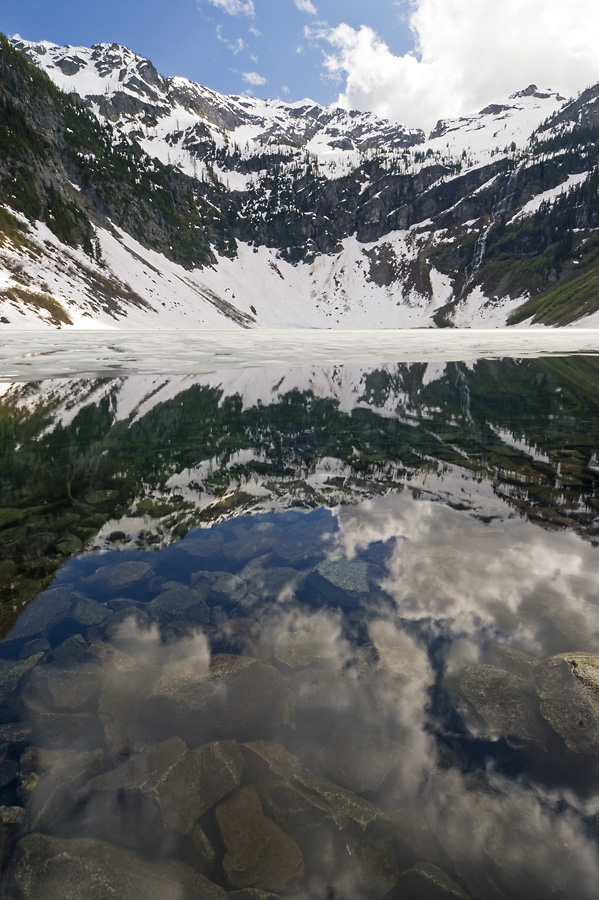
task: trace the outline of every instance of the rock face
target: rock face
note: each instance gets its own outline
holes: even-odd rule
[[[258,795],[254,789],[243,788],[217,807],[216,815],[221,834],[227,850],[223,860],[223,868],[229,883],[234,888],[251,887],[274,891],[282,891],[302,876],[304,871],[302,855],[295,841],[264,814]]]
[[[104,900],[117,897],[121,900],[211,900],[226,900],[225,892],[186,864],[177,862],[150,862],[132,853],[99,840],[81,839],[64,840],[40,834],[31,834],[20,840],[5,876],[1,896],[7,900],[44,900],[53,897],[69,900]]]

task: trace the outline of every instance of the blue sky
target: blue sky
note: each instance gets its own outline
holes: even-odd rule
[[[47,39],[61,44],[84,45],[100,42],[118,42],[151,59],[163,76],[182,75],[224,93],[297,100],[309,97],[324,104],[338,103],[347,108],[364,109],[411,126],[432,127],[439,118],[475,112],[489,103],[501,101],[533,82],[570,96],[599,81],[599,56],[595,47],[599,28],[599,2],[593,0],[498,0],[252,0],[102,0],[90,4],[68,0],[9,0],[0,14],[0,30],[32,40]]]
[[[367,5],[361,0],[297,0],[303,11],[291,0],[221,0],[216,4],[208,0],[110,0],[88,4],[67,0],[19,0],[6,6],[0,17],[0,29],[10,35],[16,33],[29,40],[47,39],[61,44],[86,45],[99,42],[118,42],[151,59],[162,75],[182,75],[225,93],[241,93],[249,90],[255,96],[299,99],[308,96],[327,105],[339,94],[339,85],[323,68],[323,55],[327,50],[326,41],[305,38],[305,28],[320,32],[344,22],[358,29],[364,23],[383,35],[394,53],[405,53],[410,47],[410,32],[400,6],[386,0],[372,0]],[[260,76],[251,82],[243,74]]]

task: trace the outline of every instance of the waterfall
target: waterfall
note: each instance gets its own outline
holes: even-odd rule
[[[466,269],[466,280],[461,292],[461,296],[463,296],[467,288],[481,267],[484,259],[489,232],[500,216],[509,211],[515,192],[520,166],[516,166],[511,173],[504,191],[500,197],[496,198],[491,213],[490,222],[478,237],[475,243],[471,263]]]

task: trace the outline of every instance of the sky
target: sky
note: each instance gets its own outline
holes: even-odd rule
[[[27,39],[86,46],[101,42],[117,42],[150,59],[163,76],[182,75],[221,92],[295,101],[308,97],[322,104],[367,110],[414,127],[431,128],[439,118],[475,112],[489,103],[499,101],[532,83],[572,96],[599,80],[599,54],[595,51],[599,29],[599,3],[595,0],[464,0],[218,0],[111,0],[89,4],[74,0],[19,0],[0,11],[0,30],[9,35],[18,34]]]

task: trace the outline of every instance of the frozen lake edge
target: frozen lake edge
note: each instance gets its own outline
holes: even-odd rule
[[[117,376],[121,374],[201,374],[225,370],[264,366],[334,365],[348,363],[439,362],[508,357],[516,358],[584,354],[599,355],[599,329],[542,329],[444,330],[433,329],[348,331],[311,330],[193,331],[169,330],[54,332],[11,331],[5,334],[0,351],[0,382],[8,383],[55,378]]]

